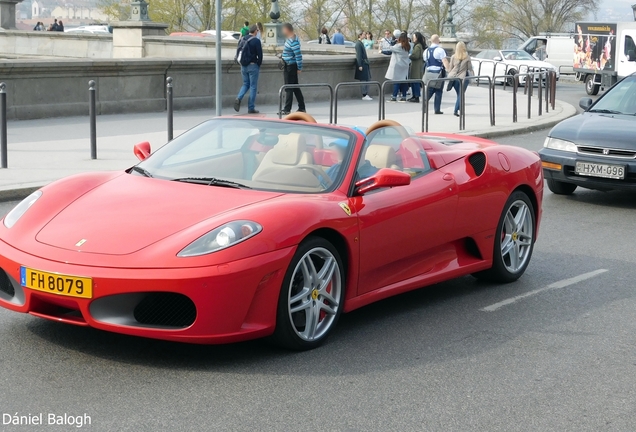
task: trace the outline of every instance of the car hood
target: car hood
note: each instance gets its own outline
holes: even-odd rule
[[[551,130],[550,137],[557,138],[573,142],[578,145],[585,145],[618,149],[632,150],[636,150],[636,142],[634,139],[634,129],[636,126],[636,117],[632,116],[599,114],[591,113],[583,113],[581,115],[571,118],[560,123]]]
[[[40,243],[63,249],[87,253],[114,255],[124,255],[133,253],[176,233],[210,218],[232,210],[276,197],[279,193],[235,189],[184,183],[141,177],[126,174],[98,186],[77,198],[50,219],[36,235],[36,240]]]
[[[556,69],[554,65],[543,61],[535,60],[505,60],[504,62],[511,65],[523,66],[527,66],[535,68],[541,68],[551,70]],[[522,72],[526,70],[524,69]]]

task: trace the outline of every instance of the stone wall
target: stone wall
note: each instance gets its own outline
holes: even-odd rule
[[[0,56],[4,57],[37,56],[71,58],[88,58],[103,59],[112,57],[112,35],[80,34],[69,34],[57,32],[43,32],[27,31],[8,30],[0,32]]]
[[[68,59],[42,60],[23,59],[0,61],[0,79],[7,84],[8,114],[9,119],[27,119],[84,115],[88,114],[88,80],[95,80],[97,84],[97,114],[160,111],[165,110],[165,80],[167,76],[173,77],[175,109],[214,109],[215,93],[214,59],[172,59],[146,58],[130,60],[105,59],[87,60]],[[305,83],[325,82],[334,86],[340,82],[354,81],[354,55],[326,56],[313,56],[307,55],[301,81]],[[278,70],[276,57],[267,57],[263,65],[259,82],[258,104],[278,104],[278,90],[283,83],[282,72]],[[230,60],[223,61],[223,105],[227,107],[231,105],[242,82],[239,66]],[[388,62],[388,56],[371,58],[372,76],[382,81]],[[306,90],[307,101],[328,99],[326,90]],[[341,97],[359,97],[359,90],[355,87],[342,89]]]

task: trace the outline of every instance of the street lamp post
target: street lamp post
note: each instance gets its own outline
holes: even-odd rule
[[[631,6],[633,10],[634,19],[636,22],[636,4],[634,4]]]
[[[457,38],[456,32],[456,28],[453,22],[454,17],[453,16],[453,5],[455,4],[455,0],[446,0],[446,4],[448,5],[448,11],[446,19],[442,27],[442,38],[453,39]]]

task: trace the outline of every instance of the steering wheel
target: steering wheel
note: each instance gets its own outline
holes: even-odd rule
[[[333,181],[325,171],[321,167],[307,164],[299,165],[293,167],[299,169],[307,169],[313,173],[318,179],[325,188],[326,189],[330,187],[333,183]]]
[[[288,114],[285,118],[284,116],[284,120],[295,121],[303,121],[309,123],[317,123],[317,122],[314,117],[306,113],[302,112],[296,112]]]
[[[408,132],[401,124],[396,121],[388,119],[384,119],[376,122],[371,125],[366,131],[366,135],[367,137],[373,132],[382,128],[391,127],[397,130],[401,137],[405,139],[411,137],[411,136]]]

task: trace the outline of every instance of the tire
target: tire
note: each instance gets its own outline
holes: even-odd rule
[[[506,85],[512,87],[514,86],[514,81],[515,81],[514,77],[518,72],[516,69],[512,68],[508,70],[507,75],[510,75],[510,78],[507,78],[506,81]]]
[[[598,94],[599,93],[600,85],[594,83],[594,75],[591,74],[586,76],[585,80],[585,84],[586,92],[589,95],[594,96]]]
[[[553,193],[557,195],[570,195],[577,189],[577,185],[575,184],[563,182],[552,179],[546,179],[549,190]]]
[[[473,275],[479,279],[502,283],[509,283],[517,280],[523,275],[530,261],[533,251],[536,228],[535,212],[531,201],[525,193],[520,191],[516,191],[508,198],[498,224],[494,242],[493,259],[492,267],[485,271]]]
[[[272,338],[274,343],[284,348],[299,351],[313,349],[323,344],[336,325],[343,308],[345,280],[344,266],[337,250],[330,242],[320,237],[310,237],[300,244],[292,259],[284,278],[279,297],[277,312],[276,328]]]

